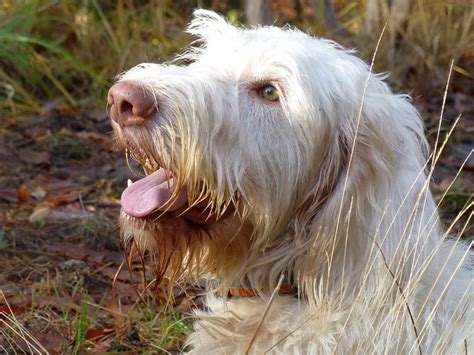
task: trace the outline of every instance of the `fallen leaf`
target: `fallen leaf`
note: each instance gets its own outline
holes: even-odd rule
[[[50,154],[49,152],[38,152],[33,150],[27,149],[20,149],[22,150],[18,150],[18,155],[21,160],[25,162],[37,165],[51,165]]]
[[[33,333],[33,335],[36,339],[45,349],[51,353],[61,353],[63,345],[68,343],[68,339],[66,337],[50,331],[46,334],[44,333]]]
[[[91,353],[100,354],[109,353],[111,347],[114,342],[114,339],[110,338],[106,339],[104,339],[100,341],[101,342],[97,344],[93,344],[92,347],[88,348],[88,352]]]
[[[48,203],[43,203],[36,206],[34,210],[31,214],[28,219],[30,223],[41,220],[52,221],[62,221],[76,219],[80,219],[92,216],[93,214],[83,209],[70,206],[60,206],[54,207]]]
[[[23,132],[25,136],[37,142],[40,142],[45,140],[51,135],[51,131],[45,127],[41,126],[35,126],[25,129],[24,132]]]
[[[109,116],[107,112],[103,110],[98,110],[100,111],[95,111],[91,113],[90,114],[90,118],[95,121],[97,122],[101,122],[105,121],[109,119]]]
[[[22,312],[26,309],[24,307],[11,304],[7,305],[0,305],[0,318],[2,317],[2,313],[9,314],[17,314]]]
[[[19,202],[23,203],[28,201],[28,188],[24,185],[23,185],[18,189],[17,193],[17,197]]]
[[[84,111],[82,110],[84,109],[77,107],[60,107],[58,110],[61,115],[65,116],[69,116],[76,115]]]
[[[90,256],[90,260],[98,264],[104,264],[108,262],[112,262],[117,266],[121,264],[123,260],[124,257],[122,253],[105,250],[99,252],[97,251],[91,250]]]
[[[87,265],[84,261],[80,260],[73,259],[69,259],[69,260],[64,261],[59,265],[61,270],[68,272],[73,272],[78,273],[83,272],[87,269]]]
[[[78,200],[79,198],[79,191],[66,191],[68,192],[64,192],[61,194],[57,193],[55,196],[51,196],[47,198],[47,202],[52,205],[58,206],[59,205],[67,203],[71,203]]]
[[[0,145],[0,160],[3,165],[13,165],[18,163],[18,159],[16,155],[12,154],[9,149],[5,146],[1,144]]]
[[[0,303],[1,301],[2,303],[6,296],[7,298],[18,295],[20,292],[21,294],[21,289],[15,285],[12,284],[7,281],[0,281]]]
[[[97,266],[101,266],[109,262],[113,262],[115,265],[119,265],[123,259],[123,254],[118,252],[104,251],[97,251],[93,250],[82,244],[73,243],[67,242],[59,242],[61,243],[49,244],[43,244],[42,249],[48,252],[66,256],[72,259],[76,259],[88,261],[88,264],[94,264]]]
[[[61,206],[50,210],[46,218],[47,220],[54,221],[61,221],[75,219],[80,219],[93,216],[92,214],[84,209],[68,206]]]
[[[108,267],[101,270],[100,271],[101,274],[112,280],[114,279],[117,272],[117,267]],[[122,268],[122,269],[117,276],[117,280],[122,281],[127,281],[131,279],[131,276],[127,268]]]
[[[114,146],[113,141],[110,136],[103,134],[94,132],[84,131],[83,131],[76,134],[79,138],[90,141],[93,143],[98,143],[101,147],[107,151],[112,151],[114,150]]]
[[[88,329],[86,333],[86,339],[90,340],[96,338],[102,337],[106,335],[110,334],[114,332],[114,329],[104,328],[106,329]]]
[[[50,212],[51,207],[47,205],[43,205],[39,204],[41,205],[37,205],[33,211],[28,218],[29,223],[33,223],[37,221],[44,220],[46,217]]]
[[[9,203],[17,203],[18,201],[18,192],[16,189],[12,188],[3,188],[5,189],[0,189],[0,200],[2,200]]]
[[[54,296],[43,294],[39,294],[34,297],[34,301],[32,305],[37,309],[43,309],[49,307],[53,307],[57,309],[71,309],[76,312],[80,311],[80,306],[74,302],[73,298],[65,294],[61,294],[61,296]],[[37,283],[35,283],[31,286],[34,288],[38,288]]]
[[[30,191],[40,191],[42,190],[46,192],[47,201],[50,206],[57,205],[74,202],[78,200],[80,191],[80,186],[76,183],[69,180],[58,179],[53,177],[47,176],[40,174],[26,184]]]
[[[33,191],[29,194],[37,200],[43,200],[47,194],[47,192],[44,188],[40,186],[36,186]]]
[[[6,295],[6,299],[2,300],[3,299],[0,299],[0,303],[2,306],[8,304],[12,305],[12,304],[20,307],[27,308],[31,306],[31,296],[26,294],[23,291],[25,290],[19,290],[17,289],[14,294]]]
[[[134,299],[138,298],[137,293],[137,292],[130,284],[117,281],[114,285],[116,297],[124,297]]]
[[[95,140],[101,142],[110,142],[110,137],[103,134],[98,133],[94,132],[82,131],[83,132],[78,132],[77,135],[80,138],[87,140],[92,139],[90,140]]]

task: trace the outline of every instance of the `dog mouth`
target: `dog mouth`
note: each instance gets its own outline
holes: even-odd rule
[[[234,204],[229,204],[221,213],[216,213],[213,207],[212,200],[204,194],[195,201],[190,203],[188,193],[188,185],[179,181],[176,174],[156,164],[152,164],[148,158],[143,159],[144,153],[135,151],[131,156],[141,164],[147,174],[148,175],[132,183],[129,179],[128,185],[121,195],[121,205],[122,209],[128,216],[139,219],[168,224],[177,224],[184,221],[190,224],[204,226],[213,224],[229,216],[235,209]]]
[[[134,81],[120,81],[109,90],[107,101],[107,109],[111,118],[115,135],[115,140],[119,148],[124,148],[127,160],[129,156],[140,164],[145,173],[145,177],[129,185],[122,193],[121,202],[123,213],[132,218],[146,222],[155,222],[171,224],[181,221],[202,225],[209,225],[227,216],[234,210],[234,196],[222,196],[221,190],[217,191],[207,179],[198,171],[194,171],[198,168],[194,161],[190,163],[178,155],[191,154],[183,145],[180,138],[185,133],[167,126],[158,125],[158,130],[152,131],[166,138],[162,139],[151,133],[152,128],[146,126],[150,120],[165,121],[159,114],[155,96]],[[209,180],[214,181],[213,177]]]

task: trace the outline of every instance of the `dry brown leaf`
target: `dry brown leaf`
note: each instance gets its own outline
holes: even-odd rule
[[[27,128],[23,131],[24,135],[29,138],[35,140],[33,141],[40,142],[46,140],[51,134],[51,130],[45,127],[41,126],[35,126]]]
[[[48,351],[52,354],[60,354],[64,344],[68,344],[68,339],[64,336],[60,335],[55,332],[48,332],[47,334],[43,333],[33,333],[33,335],[38,342]]]
[[[12,304],[8,304],[10,305],[0,305],[0,319],[2,315],[2,313],[9,314],[15,314],[22,313],[25,309],[25,307]]]
[[[10,203],[17,203],[18,201],[18,191],[13,188],[2,188],[4,189],[0,189],[0,201],[4,201]]]
[[[76,115],[84,111],[84,109],[83,108],[75,107],[62,107],[58,108],[59,113],[64,116],[69,116]]]
[[[42,200],[46,197],[47,193],[47,192],[44,188],[40,186],[36,186],[29,194],[37,200]]]
[[[37,165],[51,165],[50,153],[48,152],[39,152],[29,149],[22,149],[17,152],[20,159],[25,162]]]
[[[76,135],[80,138],[82,139],[89,140],[89,139],[94,140],[101,142],[108,142],[111,140],[109,136],[95,132],[81,131],[83,132],[78,132]]]
[[[51,208],[51,206],[43,204],[38,204],[28,218],[28,221],[31,223],[46,219],[46,218],[50,212]]]
[[[17,194],[18,202],[23,203],[28,201],[28,188],[24,185],[23,185],[18,189]]]
[[[106,328],[104,329],[88,329],[86,333],[86,339],[90,340],[93,339],[105,336],[114,332],[114,329]]]

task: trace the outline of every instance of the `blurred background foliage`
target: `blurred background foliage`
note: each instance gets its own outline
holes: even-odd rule
[[[43,106],[50,100],[58,98],[69,106],[103,106],[107,89],[118,73],[140,62],[166,60],[190,42],[191,38],[182,31],[190,20],[193,9],[199,7],[213,9],[227,16],[232,23],[244,22],[244,12],[239,1],[226,0],[218,1],[124,0],[114,1],[92,0],[23,0],[3,0],[0,4],[0,115],[14,116],[23,112],[41,113]],[[474,36],[472,29],[474,10],[471,0],[422,0],[403,2],[407,7],[400,13],[389,1],[371,0],[360,1],[338,0],[330,2],[340,28],[336,30],[328,23],[327,8],[328,1],[308,0],[276,0],[270,2],[274,22],[278,25],[289,23],[317,36],[329,37],[358,50],[363,58],[370,59],[382,27],[387,22],[388,28],[379,53],[376,65],[377,71],[390,71],[392,84],[398,89],[409,90],[415,85],[433,80],[444,83],[451,58],[455,61],[454,70],[460,74],[472,78],[472,73],[462,65],[464,60],[473,56]],[[374,17],[374,3],[378,6]]]

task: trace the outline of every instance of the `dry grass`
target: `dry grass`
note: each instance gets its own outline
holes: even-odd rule
[[[21,111],[41,112],[42,101],[60,97],[70,105],[96,105],[102,101],[108,87],[116,74],[136,63],[159,58],[167,58],[184,43],[182,30],[188,18],[182,16],[172,1],[152,1],[143,5],[135,5],[134,1],[112,2],[93,1],[88,2],[68,1],[35,1],[25,2],[5,1],[0,7],[0,94],[6,98],[1,108],[12,112]]]

